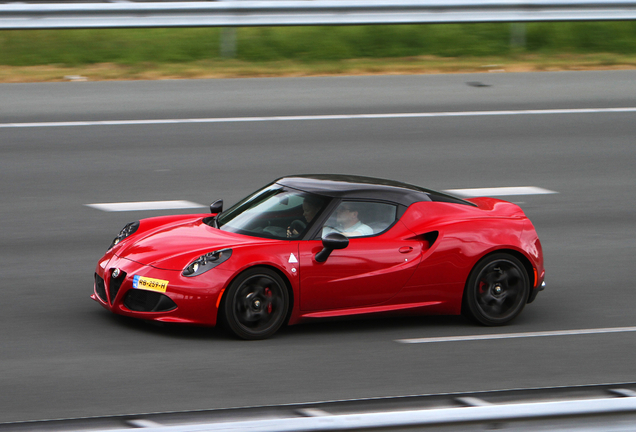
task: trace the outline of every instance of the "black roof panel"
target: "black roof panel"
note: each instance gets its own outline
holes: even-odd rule
[[[435,191],[409,184],[391,180],[360,176],[348,175],[318,174],[310,174],[308,175],[295,175],[279,178],[275,183],[307,192],[339,198],[385,200],[408,206],[415,202],[428,201],[439,201],[473,205],[472,203]]]

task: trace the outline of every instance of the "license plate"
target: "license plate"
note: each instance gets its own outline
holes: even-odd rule
[[[169,282],[165,280],[156,279],[135,275],[133,279],[133,288],[153,291],[165,293]]]

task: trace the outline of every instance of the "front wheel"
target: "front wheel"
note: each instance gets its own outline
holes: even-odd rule
[[[471,272],[466,285],[464,296],[464,313],[484,325],[493,326],[506,324],[517,316],[523,309],[527,301],[530,288],[529,278],[526,269],[518,259],[511,255],[504,253],[497,253],[486,257],[479,262]]]
[[[285,283],[278,274],[268,268],[253,268],[242,273],[230,284],[221,308],[223,323],[228,330],[240,338],[251,340],[268,338],[274,334],[284,322],[287,313],[289,298]]]

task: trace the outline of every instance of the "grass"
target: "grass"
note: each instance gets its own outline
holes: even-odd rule
[[[636,22],[583,22],[579,23],[531,23],[525,25],[526,41],[524,47],[511,44],[511,24],[472,24],[383,26],[240,28],[236,30],[237,50],[235,59],[225,59],[220,55],[221,28],[157,29],[60,30],[0,31],[0,82],[14,82],[63,80],[65,76],[79,75],[92,79],[140,79],[261,76],[299,76],[337,74],[466,72],[489,70],[483,65],[498,64],[502,70],[553,70],[625,68],[636,67]]]
[[[187,63],[141,63],[134,65],[124,65],[112,63],[102,63],[78,66],[46,65],[36,66],[0,66],[0,81],[5,83],[57,81],[70,81],[77,79],[93,81],[104,80],[136,80],[210,78],[271,77],[285,77],[339,75],[404,74],[447,73],[552,71],[573,70],[597,70],[630,69],[636,68],[636,55],[630,56],[611,54],[600,54],[596,55],[562,55],[554,56],[534,55],[510,57],[482,57],[469,59],[427,56],[381,59],[356,59],[337,61],[319,61],[306,63],[293,61],[249,62],[238,60],[206,60]]]

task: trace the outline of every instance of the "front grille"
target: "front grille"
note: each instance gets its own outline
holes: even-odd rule
[[[133,311],[142,312],[165,312],[176,309],[177,305],[167,296],[157,292],[136,289],[132,289],[127,292],[124,301],[124,306]]]
[[[109,287],[110,302],[113,304],[116,296],[126,276],[126,272],[121,271],[119,276],[116,278],[112,278],[111,276]]]
[[[106,293],[105,288],[104,281],[99,275],[95,274],[95,292],[97,295],[102,301],[107,302]]]

